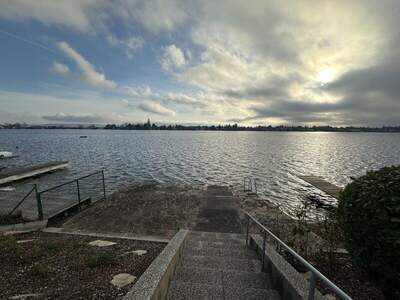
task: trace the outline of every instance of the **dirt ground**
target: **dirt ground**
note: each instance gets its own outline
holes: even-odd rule
[[[121,273],[128,273],[139,278],[140,276],[163,249],[166,244],[160,243],[137,241],[122,239],[101,239],[117,243],[115,245],[104,247],[91,246],[87,243],[98,239],[93,237],[37,232],[7,236],[0,236],[0,299],[8,299],[14,296],[25,294],[39,294],[38,299],[121,299],[133,285],[131,284],[121,288],[116,287],[110,283],[114,275]],[[147,250],[146,254],[140,256],[131,252],[135,250]]]

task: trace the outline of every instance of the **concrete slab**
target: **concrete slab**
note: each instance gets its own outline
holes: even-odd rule
[[[8,168],[5,170],[1,171],[0,176],[0,185],[11,182],[24,179],[31,177],[36,176],[57,170],[66,168],[68,165],[68,161],[55,161],[50,163],[41,164],[29,167],[13,168]]]
[[[136,281],[137,277],[132,275],[128,273],[122,273],[115,275],[111,281],[110,282],[110,283],[119,288],[125,287],[126,286]]]
[[[117,244],[114,242],[107,241],[101,240],[97,240],[87,243],[92,246],[102,247],[106,247],[111,246]]]

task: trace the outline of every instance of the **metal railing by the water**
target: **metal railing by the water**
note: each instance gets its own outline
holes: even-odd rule
[[[247,218],[246,241],[246,245],[250,244],[249,243],[249,232],[250,222],[254,223],[262,230],[263,234],[263,243],[262,266],[264,271],[265,254],[266,248],[266,243],[267,233],[277,243],[283,248],[287,251],[295,258],[311,273],[309,289],[308,294],[308,300],[313,300],[315,295],[315,290],[317,278],[320,281],[329,288],[341,299],[347,300],[351,300],[353,299],[349,296],[326,277],[302,257],[291,248],[287,245],[257,220],[252,216],[249,213],[245,212]]]
[[[32,188],[17,204],[9,213],[8,215],[12,215],[23,202],[35,191],[36,194],[37,192],[37,186],[35,183]]]
[[[31,190],[25,195],[9,213],[9,216],[16,211],[31,194],[35,192],[37,206],[38,220],[44,220],[43,203],[43,195],[44,195],[52,191],[55,191],[61,188],[69,185],[73,185],[72,191],[75,191],[77,196],[77,203],[79,208],[80,208],[82,197],[81,191],[82,187],[82,180],[101,174],[102,190],[102,198],[106,200],[106,191],[105,182],[104,169],[96,172],[63,183],[49,188],[41,191],[38,190],[38,186],[35,184]]]
[[[82,199],[81,194],[81,186],[80,182],[84,179],[97,175],[101,174],[102,188],[103,199],[106,199],[106,194],[105,181],[104,170],[101,170],[69,181],[56,186],[54,186],[45,190],[38,192],[37,193],[38,211],[39,219],[43,219],[43,208],[42,203],[43,195],[52,191],[54,191],[63,187],[70,185],[74,185],[76,189],[77,201],[78,207],[80,208],[81,203]]]
[[[244,177],[243,182],[243,186],[244,192],[249,192],[257,194],[257,183],[256,178],[246,177]]]

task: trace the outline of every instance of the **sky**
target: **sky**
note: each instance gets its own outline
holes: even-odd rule
[[[0,122],[57,123],[109,123],[144,122],[149,118],[155,123],[210,124],[238,123],[242,125],[301,125],[368,126],[400,125],[400,1],[396,0],[285,0],[200,0],[196,1],[162,0],[73,0],[65,1],[43,0],[1,0],[0,5]]]

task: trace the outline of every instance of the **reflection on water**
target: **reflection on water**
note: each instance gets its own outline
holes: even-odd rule
[[[55,160],[68,160],[70,164],[68,170],[44,176],[37,180],[41,189],[103,168],[106,173],[108,191],[113,191],[122,186],[147,180],[154,180],[165,183],[216,184],[228,184],[241,189],[245,175],[258,179],[259,191],[263,197],[281,205],[286,212],[291,212],[307,194],[318,192],[296,176],[314,174],[322,176],[329,181],[342,186],[350,181],[350,176],[359,176],[367,170],[400,163],[399,151],[400,141],[400,134],[368,133],[318,133],[296,132],[264,132],[138,131],[74,130],[0,130],[0,151],[11,151],[20,156],[16,159],[0,161],[0,166],[33,164]],[[32,182],[16,185],[17,190],[22,191]],[[88,139],[80,139],[80,135],[87,135]]]

